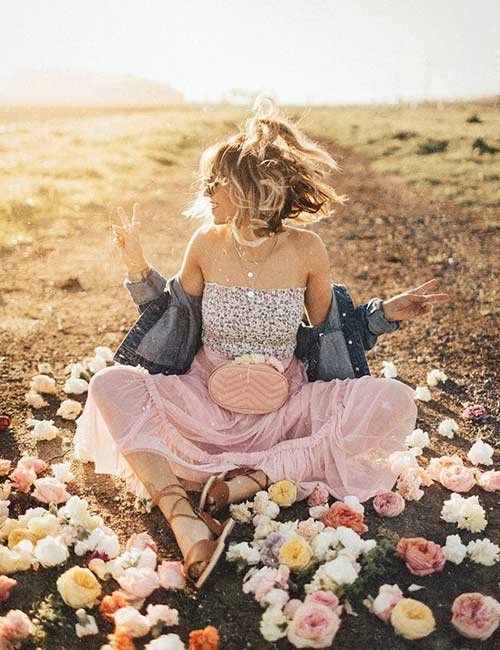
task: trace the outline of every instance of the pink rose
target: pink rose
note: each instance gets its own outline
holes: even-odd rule
[[[16,465],[32,469],[38,474],[48,468],[48,464],[42,459],[36,456],[25,455],[21,457]]]
[[[385,623],[389,623],[392,611],[396,604],[403,598],[403,594],[398,585],[383,584],[379,589],[379,593],[373,601],[372,604],[372,612]]]
[[[54,477],[48,476],[50,477],[39,478],[34,481],[35,488],[32,493],[32,496],[43,503],[60,503],[65,502],[72,496],[67,492],[65,484]]]
[[[28,637],[31,633],[33,627],[30,619],[25,613],[18,609],[11,609],[5,616],[1,618],[0,625],[0,643],[5,642],[0,647],[9,650],[10,648],[19,647],[17,642]],[[14,645],[10,644],[14,641]]]
[[[328,500],[329,494],[328,490],[324,484],[317,483],[309,496],[307,500],[307,504],[311,507],[322,505],[326,504]]]
[[[482,472],[479,476],[477,480],[478,484],[485,490],[490,492],[500,490],[500,471],[496,470],[489,470],[491,471]]]
[[[0,603],[8,599],[10,595],[10,591],[17,583],[17,581],[5,575],[0,575]]]
[[[489,638],[498,627],[500,622],[500,603],[492,597],[476,592],[460,594],[454,601],[452,607],[452,617],[451,622],[460,634],[467,638],[485,640]]]
[[[405,508],[405,500],[399,493],[391,492],[391,491],[376,495],[373,499],[373,506],[378,515],[385,517],[395,517],[401,514]]]
[[[147,597],[156,589],[160,586],[159,577],[155,570],[148,568],[143,568],[131,567],[126,569],[124,574],[118,577],[117,580],[121,587],[129,594],[136,597],[143,598]]]
[[[36,472],[31,468],[18,465],[11,473],[9,476],[12,482],[12,486],[22,492],[27,493],[30,489],[33,483],[37,477]]]
[[[403,558],[409,571],[414,575],[421,576],[428,575],[442,570],[446,561],[446,559],[440,546],[433,542],[421,537],[413,538],[401,538],[398,543],[395,550],[396,555]]]
[[[301,600],[296,598],[292,598],[285,605],[283,609],[284,614],[289,620],[293,618],[298,607],[303,604]]]
[[[165,589],[184,589],[186,585],[186,578],[182,562],[178,561],[169,561],[163,560],[157,569],[158,574],[161,587]]]
[[[304,598],[304,603],[314,603],[323,605],[329,608],[339,616],[341,615],[342,610],[342,606],[337,596],[333,592],[327,591],[319,590],[309,594]]]
[[[288,640],[297,648],[326,648],[330,646],[340,626],[340,619],[338,615],[328,607],[324,605],[316,603],[304,603],[297,608],[293,617],[288,624],[287,633]]]
[[[461,416],[463,418],[471,420],[475,422],[485,422],[489,416],[486,409],[484,405],[480,404],[473,404],[468,406],[462,411]]]
[[[430,477],[435,480],[439,481],[440,477],[441,470],[445,467],[456,465],[463,465],[463,461],[456,453],[451,456],[444,456],[431,459],[427,468],[427,472]]]
[[[157,550],[157,546],[156,543],[150,535],[149,533],[144,531],[140,533],[133,533],[128,539],[126,543],[126,551],[141,550],[145,550],[145,548],[151,548],[156,554]]]
[[[476,483],[473,471],[469,468],[462,465],[451,465],[441,469],[439,480],[442,485],[453,492],[468,492]]]

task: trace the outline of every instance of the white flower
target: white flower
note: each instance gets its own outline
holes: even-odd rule
[[[30,383],[30,391],[34,391],[38,393],[44,393],[53,394],[57,393],[57,388],[55,379],[47,375],[43,374],[39,374],[32,377]]]
[[[328,552],[337,544],[338,537],[335,529],[334,529],[328,527],[318,534],[310,543],[313,551],[314,558],[320,562],[324,561]]]
[[[278,504],[273,501],[269,499],[269,495],[267,491],[259,491],[255,496],[253,502],[253,509],[254,513],[263,515],[268,517],[271,519],[275,519],[280,512],[280,508]]]
[[[467,553],[467,547],[463,544],[459,535],[455,534],[456,535],[448,535],[446,539],[446,544],[442,548],[443,553],[448,561],[450,561],[458,565],[462,562],[465,557]]]
[[[314,506],[309,508],[309,516],[313,518],[314,519],[320,519],[323,513],[327,511],[330,507],[328,503],[327,503],[323,505]]]
[[[250,565],[255,565],[259,563],[260,559],[260,553],[258,549],[253,547],[247,542],[243,542],[230,544],[226,554],[226,560],[232,562],[243,561]]]
[[[77,609],[75,613],[78,621],[75,625],[75,630],[76,634],[80,639],[84,636],[94,635],[99,633],[99,632],[94,616],[90,615],[82,608]]]
[[[65,562],[69,557],[69,552],[65,543],[60,538],[49,535],[37,541],[37,542],[34,548],[34,554],[38,561],[45,567],[49,567],[56,566]]]
[[[487,521],[484,510],[480,504],[477,496],[472,496],[463,500],[462,506],[459,513],[457,524],[458,528],[464,528],[472,532],[481,532],[487,526]]]
[[[38,409],[42,408],[50,404],[38,393],[30,390],[28,393],[25,393],[24,397],[27,404],[33,408]]]
[[[406,469],[410,467],[418,467],[417,457],[421,451],[417,448],[413,447],[409,450],[392,452],[388,458],[391,467],[391,471],[399,475]]]
[[[490,465],[493,463],[492,459],[493,451],[493,447],[487,443],[483,443],[482,439],[478,439],[471,447],[467,455],[470,461],[475,465],[481,464],[486,465]]]
[[[364,507],[356,496],[347,496],[345,497],[344,498],[344,503],[348,506],[353,510],[361,514],[364,514]]]
[[[438,433],[442,435],[451,439],[454,437],[455,432],[459,430],[459,425],[455,420],[451,418],[447,418],[440,423],[438,427]]]
[[[272,520],[268,516],[264,515],[256,514],[253,519],[252,522],[255,527],[254,534],[254,540],[262,539],[266,538],[271,532],[276,531],[279,527],[279,522]]]
[[[499,561],[500,547],[487,538],[484,539],[471,541],[467,546],[467,552],[472,561],[488,566],[492,566]]]
[[[376,541],[372,539],[365,540],[361,538],[361,536],[352,529],[344,526],[340,526],[335,529],[335,542],[340,543],[349,554],[355,560],[360,553],[365,554],[376,546]]]
[[[141,637],[148,634],[151,626],[150,621],[134,607],[130,606],[125,606],[115,611],[114,616],[114,622],[115,626],[124,628],[134,637]]]
[[[429,446],[430,442],[428,433],[419,428],[412,430],[412,433],[407,436],[405,440],[405,444],[409,447],[422,449]]]
[[[436,386],[440,382],[445,382],[447,379],[447,375],[442,371],[438,369],[433,369],[427,373],[427,377],[426,381],[429,386]]]
[[[82,411],[82,406],[77,400],[67,399],[62,401],[55,415],[57,415],[69,420],[75,420]]]
[[[85,375],[85,368],[82,363],[78,362],[79,363],[71,363],[67,365],[64,369],[64,374],[70,373],[70,376],[74,378],[80,378],[82,374]]]
[[[231,504],[229,507],[230,513],[232,518],[242,523],[250,523],[252,520],[252,514],[250,510],[251,503],[250,501],[246,501],[241,503],[235,504]]]
[[[88,368],[92,374],[95,374],[107,366],[106,360],[100,355],[96,355],[96,356],[90,359],[87,364]]]
[[[271,605],[269,606],[281,608],[288,602],[289,598],[288,592],[283,589],[277,588],[273,588],[267,592],[265,596],[261,599],[260,604],[263,606]]]
[[[431,398],[431,393],[428,387],[426,386],[417,386],[415,389],[414,395],[414,399],[416,399],[422,401],[430,401],[432,397]]]
[[[106,360],[107,361],[113,361],[113,351],[107,346],[97,346],[94,350],[96,356],[98,356]]]
[[[66,483],[70,481],[74,478],[74,474],[70,470],[71,465],[71,461],[66,461],[68,462],[58,463],[51,465],[52,472],[54,477],[60,481]]]
[[[61,518],[68,517],[73,525],[81,527],[88,531],[92,530],[103,525],[103,518],[99,515],[91,515],[88,511],[88,502],[77,495],[72,495],[64,505],[58,509],[58,517]]]
[[[460,494],[456,493],[451,493],[449,500],[444,501],[440,517],[445,521],[449,523],[457,523],[464,499]]]
[[[82,394],[88,391],[89,385],[87,381],[83,379],[75,378],[71,377],[66,380],[63,388],[64,392],[68,394]]]
[[[26,421],[27,426],[33,426],[32,432],[34,440],[51,440],[57,437],[59,433],[59,428],[53,424],[53,420],[39,420],[32,418],[28,418]]]
[[[170,634],[162,635],[151,641],[145,646],[144,650],[185,650],[185,646],[181,639],[178,635],[173,633],[168,633]]]
[[[384,360],[382,363],[383,364],[382,373],[386,378],[394,378],[398,376],[398,373],[396,365],[392,362]]]
[[[337,585],[352,584],[356,579],[358,575],[358,572],[352,562],[347,557],[340,556],[326,563],[320,567],[328,577],[332,579]]]
[[[265,611],[262,616],[260,623],[260,631],[262,635],[267,641],[272,642],[284,637],[286,634],[287,622],[288,622],[286,617],[279,606],[270,606]]]
[[[146,617],[151,625],[155,625],[159,622],[161,622],[165,625],[170,626],[179,624],[179,614],[178,610],[163,604],[156,604],[156,605],[149,603],[146,612]]]

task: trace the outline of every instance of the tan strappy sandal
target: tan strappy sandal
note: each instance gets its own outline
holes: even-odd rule
[[[216,536],[215,539],[201,539],[194,543],[187,553],[184,559],[184,572],[186,576],[198,589],[202,587],[212,572],[224,550],[226,540],[236,522],[230,517],[222,524],[206,512],[202,512],[192,505],[188,497],[175,491],[176,487],[186,491],[182,485],[173,483],[158,490],[152,483],[148,482],[145,485],[152,497],[153,502],[158,505],[161,497],[170,494],[177,494],[179,498],[172,504],[167,521],[171,526],[174,519],[182,516],[197,520],[201,519]],[[176,506],[182,499],[189,502],[195,514],[183,513],[173,513]],[[196,579],[190,575],[190,569],[196,562],[208,561],[207,565],[203,571]]]
[[[229,498],[230,490],[226,480],[240,476],[245,476],[255,482],[260,490],[266,490],[271,484],[270,478],[266,476],[266,480],[264,485],[254,477],[250,475],[258,470],[251,468],[236,468],[210,477],[207,481],[201,493],[198,507],[200,511],[204,511],[212,514],[229,505]],[[209,496],[214,499],[213,503],[208,503]]]

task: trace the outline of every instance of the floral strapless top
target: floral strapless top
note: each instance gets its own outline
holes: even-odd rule
[[[304,313],[304,294],[306,287],[296,287],[264,289],[256,289],[240,286],[229,286],[207,281],[204,286],[202,298],[202,343],[211,349],[232,358],[244,354],[257,354],[272,355],[279,359],[287,359],[293,356],[296,345],[297,332]]]

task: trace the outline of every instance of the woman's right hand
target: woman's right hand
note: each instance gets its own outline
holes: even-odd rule
[[[119,251],[121,259],[125,265],[129,273],[137,273],[146,268],[148,264],[145,258],[139,235],[139,231],[140,221],[138,220],[139,212],[139,203],[135,202],[133,205],[131,222],[121,205],[116,208],[122,222],[122,226],[112,224],[112,227],[114,235],[113,240],[116,244]]]

